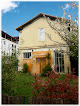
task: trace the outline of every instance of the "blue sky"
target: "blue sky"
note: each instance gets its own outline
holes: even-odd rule
[[[9,4],[13,6],[12,8],[4,9],[7,11],[2,11],[2,19],[1,23],[2,22],[1,26],[3,31],[4,31],[10,35],[13,36],[19,36],[19,32],[15,30],[15,29],[29,20],[41,12],[42,13],[44,13],[50,15],[61,17],[63,16],[63,9],[61,8],[63,5],[64,10],[67,11],[67,7],[72,14],[73,9],[72,11],[72,8],[68,5],[65,6],[64,4],[70,3],[68,2],[64,2],[58,1],[60,2],[56,1],[58,2],[54,1],[48,2],[49,1],[42,2],[36,1],[32,1],[28,2],[30,1],[25,1],[21,2],[17,1],[19,2],[14,2],[13,1],[14,5],[13,4]],[[78,11],[76,10],[75,10],[76,12]]]

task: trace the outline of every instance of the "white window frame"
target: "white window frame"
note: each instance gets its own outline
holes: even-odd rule
[[[61,54],[60,52],[61,56],[60,58],[59,55],[59,51],[55,51],[54,52],[54,66],[56,66],[55,59],[57,58],[58,60],[59,69],[59,73],[61,73],[60,67],[64,66],[63,62],[61,65],[59,59],[61,58],[61,63],[63,58],[64,61],[64,53],[62,58],[62,52]],[[56,57],[55,58],[55,53],[57,52],[58,53],[58,57]],[[58,72],[58,70],[55,71]]]
[[[38,40],[39,41],[45,41],[45,28],[39,28]],[[43,29],[44,30],[43,33],[43,39],[40,39],[40,30]]]
[[[29,55],[30,57],[28,58],[28,53],[30,53],[31,53],[32,52],[23,52],[23,59],[27,59],[31,59],[31,58],[30,54]],[[26,55],[26,58],[24,58],[24,53],[26,53],[27,57]],[[33,54],[31,54],[31,55],[32,55]]]

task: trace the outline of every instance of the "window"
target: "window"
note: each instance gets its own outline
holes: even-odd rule
[[[56,72],[64,72],[64,57],[63,53],[59,53],[58,51],[53,52],[55,53],[54,64],[55,62]]]
[[[13,48],[13,43],[12,46]]]
[[[37,58],[37,64],[39,64],[39,58]]]
[[[23,58],[25,59],[29,58],[27,59],[31,58],[31,52],[25,52],[27,53],[23,53]]]
[[[40,28],[39,31],[39,40],[44,40],[45,38],[44,39],[45,35],[44,32],[44,28]]]
[[[16,44],[15,46],[15,53],[16,51]]]
[[[4,42],[4,46],[6,44],[5,40]]]

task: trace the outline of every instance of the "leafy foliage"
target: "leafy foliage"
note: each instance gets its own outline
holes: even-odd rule
[[[58,80],[58,78],[60,78],[59,74],[57,74],[53,71],[50,71],[52,72],[48,72],[47,75],[46,73],[47,77],[46,81],[42,80],[44,79],[39,77],[35,74],[35,80],[34,78],[35,82],[33,84],[33,92],[34,96],[38,96],[36,97],[40,96],[48,99],[49,100],[60,98],[63,99],[69,99],[73,101],[76,100],[78,101],[78,84],[77,86],[73,86],[70,82],[71,80],[79,78],[77,76],[72,73],[70,74],[66,74],[65,79],[63,80]]]
[[[27,73],[28,69],[28,66],[26,62],[24,65],[24,67],[23,72],[26,73]]]
[[[7,94],[11,95],[12,92],[15,92],[15,90],[12,84],[12,83],[15,79],[16,73],[15,69],[16,71],[15,67],[18,66],[18,62],[19,62],[16,56],[14,55],[10,55],[12,56],[2,56],[2,92],[3,94]]]
[[[59,34],[60,37],[65,41],[67,45],[70,49],[70,50],[69,52],[66,48],[66,52],[69,53],[70,57],[72,58],[71,61],[71,65],[73,68],[73,61],[74,63],[75,64],[75,62],[78,63],[78,56],[79,58],[78,54],[79,40],[79,14],[78,16],[79,8],[79,3],[75,1],[76,2],[73,2],[65,4],[65,5],[69,5],[72,9],[72,11],[67,9],[67,11],[65,11],[65,10],[62,6],[62,8],[64,12],[62,18],[56,17],[57,18],[53,21],[49,18],[44,15],[44,17],[48,23],[51,28],[54,29],[57,34]],[[52,38],[51,34],[47,33],[46,32],[47,37],[53,42],[56,43],[56,46],[58,43],[59,47],[57,47],[61,49],[60,44],[62,43],[58,41],[56,41],[53,39]],[[75,67],[76,67],[76,71],[78,74],[78,64],[75,65]],[[76,8],[76,13],[75,11]]]
[[[46,76],[46,74],[49,70],[50,73],[52,70],[52,69],[49,64],[47,65],[46,65],[44,69],[42,71],[41,76]]]

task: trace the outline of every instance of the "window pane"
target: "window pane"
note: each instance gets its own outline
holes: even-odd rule
[[[39,58],[37,58],[37,64],[39,64]]]
[[[44,40],[44,28],[41,28],[40,31],[40,40]]]
[[[57,65],[57,58],[55,58],[55,65]]]
[[[27,58],[27,53],[25,53],[25,58]]]
[[[29,58],[29,54],[28,52],[28,57],[26,58]]]
[[[57,66],[57,72],[59,72],[59,66]]]
[[[58,53],[56,53],[56,57],[58,57]]]
[[[26,58],[26,53],[24,53],[24,58]]]
[[[56,56],[56,51],[55,53],[55,58]]]
[[[30,58],[31,56],[31,51],[30,53]]]
[[[60,73],[62,70],[62,66],[60,66]]]
[[[62,59],[62,64],[64,64],[64,59]]]
[[[62,57],[64,57],[63,54]]]
[[[62,62],[61,63],[62,59],[63,58],[59,58],[60,66]]]
[[[59,57],[61,57],[61,54],[59,52]]]

